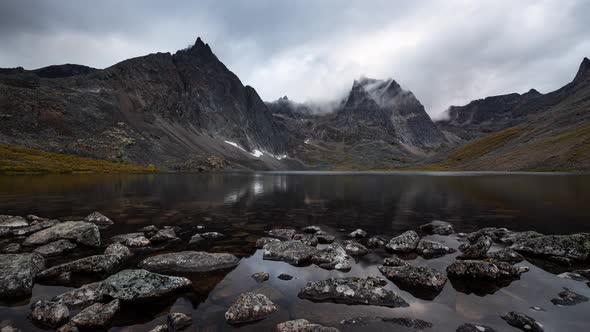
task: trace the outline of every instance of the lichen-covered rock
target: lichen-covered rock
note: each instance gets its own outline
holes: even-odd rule
[[[309,263],[314,254],[318,251],[316,248],[307,245],[299,241],[293,240],[280,242],[272,242],[265,245],[263,249],[263,259],[268,260],[273,260],[284,261],[293,265],[299,265]]]
[[[569,290],[570,289],[564,288],[566,289],[558,294],[559,298],[555,298],[550,301],[555,305],[566,306],[578,305],[576,304],[578,304],[589,301],[589,298]]]
[[[150,238],[150,241],[156,243],[161,242],[174,241],[179,239],[176,235],[174,228],[165,228],[160,230]]]
[[[156,234],[159,229],[159,228],[154,225],[151,225],[143,227],[137,231],[141,232],[145,234],[144,235],[147,237],[150,237]]]
[[[261,283],[268,280],[270,276],[269,273],[265,272],[258,272],[251,275],[251,276],[256,282]]]
[[[324,269],[330,270],[334,269],[345,272],[351,270],[351,265],[349,261],[349,257],[344,249],[339,244],[333,243],[323,249],[319,250],[315,252],[311,259],[312,263]]]
[[[134,232],[136,233],[131,233],[119,234],[114,236],[110,239],[110,243],[123,243],[129,239],[134,238],[141,236],[144,236],[145,234],[141,232]]]
[[[45,257],[49,257],[58,256],[68,253],[75,249],[77,245],[67,240],[59,240],[52,242],[48,243],[35,249],[34,252],[39,254]]]
[[[544,236],[544,235],[538,232],[534,231],[529,231],[517,232],[509,231],[496,242],[498,242],[510,245],[523,240],[540,237]]]
[[[334,242],[336,238],[334,236],[323,231],[320,231],[314,234],[320,244],[330,244]]]
[[[514,327],[515,327],[524,331],[535,332],[544,332],[543,325],[532,318],[524,314],[517,312],[510,312],[500,317],[503,319],[509,324]]]
[[[432,222],[419,226],[419,229],[423,232],[431,234],[448,235],[452,234],[454,233],[454,229],[452,225],[449,223],[444,221],[436,220],[432,221]]]
[[[168,325],[172,328],[173,331],[180,331],[186,329],[190,326],[192,325],[192,318],[189,316],[183,313],[176,312],[174,313],[169,313],[167,317],[167,321]]]
[[[63,239],[73,241],[85,245],[93,247],[100,247],[100,233],[97,225],[88,222],[80,221],[66,221],[68,222],[59,223],[53,226],[32,234],[23,242],[23,245],[41,245],[58,240]]]
[[[268,232],[268,233],[270,237],[278,238],[284,240],[291,240],[296,233],[297,232],[293,229],[273,229]]]
[[[383,262],[383,266],[403,266],[410,265],[410,263],[409,263],[394,255],[395,256],[390,257],[386,257]]]
[[[387,280],[376,277],[361,278],[355,277],[350,277],[346,278],[332,278],[325,280],[308,282],[305,287],[299,291],[298,297],[314,301],[331,301],[336,303],[369,305],[373,305],[389,307],[406,307],[410,305],[394,292],[383,287],[387,285]]]
[[[149,246],[151,242],[148,238],[142,235],[137,237],[131,238],[128,239],[123,242],[124,245],[130,248],[141,248]]]
[[[71,321],[78,327],[88,329],[106,328],[106,327],[110,326],[114,318],[121,308],[121,300],[115,299],[106,304],[96,303],[84,309],[74,316]]]
[[[447,273],[449,277],[475,279],[492,279],[517,278],[524,272],[528,271],[528,268],[524,267],[517,267],[505,262],[474,260],[458,260],[447,267]]]
[[[453,253],[457,250],[449,247],[442,243],[430,240],[421,239],[418,243],[416,248],[416,252],[420,255],[425,258],[429,258],[438,257],[448,254]]]
[[[496,330],[490,327],[484,325],[478,324],[465,323],[456,328],[456,332],[496,332]]]
[[[12,243],[5,246],[1,249],[0,253],[5,254],[13,254],[18,253],[21,249],[21,245],[18,243]]]
[[[307,245],[312,247],[316,247],[319,242],[318,238],[313,234],[309,234],[305,233],[307,234],[296,234],[293,236],[293,240],[297,240],[302,242]]]
[[[115,255],[94,255],[66,263],[51,267],[41,272],[37,275],[37,278],[42,279],[49,279],[57,277],[65,273],[83,274],[92,275],[108,275],[119,269],[126,259],[126,257]]]
[[[382,237],[377,236],[373,236],[367,240],[367,247],[370,248],[383,248],[386,242]]]
[[[51,301],[59,302],[64,304],[70,308],[83,308],[93,303],[97,302],[101,302],[105,300],[105,295],[100,291],[101,282],[97,282],[93,283],[87,284],[79,288],[71,290],[65,293],[55,296]]]
[[[434,269],[420,266],[416,266],[406,263],[407,264],[396,266],[380,266],[379,269],[384,276],[391,280],[397,285],[405,289],[416,289],[416,293],[422,290],[437,292],[440,292],[444,287],[447,281],[446,275]]]
[[[288,321],[278,324],[275,329],[279,332],[339,332],[339,329],[332,327],[326,327],[318,324],[314,324],[305,319],[298,319],[294,320]]]
[[[200,234],[202,238],[203,238],[207,240],[216,240],[224,238],[225,236],[224,234],[217,232],[207,232]]]
[[[475,232],[470,233],[465,236],[469,243],[474,243],[482,236],[487,236],[495,242],[500,242],[500,239],[507,235],[510,231],[508,229],[504,228],[486,227],[488,228],[483,228]]]
[[[285,273],[282,273],[278,276],[277,277],[278,279],[286,281],[291,280],[294,278],[293,276]]]
[[[476,242],[472,244],[465,244],[459,247],[459,250],[463,253],[456,258],[463,259],[473,259],[484,258],[487,256],[487,252],[492,244],[492,239],[485,235],[478,238]]]
[[[575,259],[578,260],[584,260],[588,259],[590,252],[590,234],[586,233],[579,233],[581,234],[563,235],[553,235],[530,238],[513,244],[511,248],[522,253],[535,255],[556,256]]]
[[[140,262],[138,266],[149,271],[164,273],[182,273],[207,272],[224,269],[231,268],[239,264],[239,258],[231,254],[223,253],[210,253],[199,251],[184,251],[182,252],[168,253],[149,257]]]
[[[122,260],[126,260],[131,257],[133,256],[133,255],[129,249],[125,246],[119,243],[115,243],[110,245],[105,249],[104,254],[105,255],[112,255],[120,257]]]
[[[306,233],[314,234],[321,231],[321,228],[318,226],[312,225],[314,226],[308,226],[304,228],[303,227],[303,232]]]
[[[418,235],[415,231],[410,231],[405,232],[398,236],[391,239],[386,246],[387,250],[392,252],[407,253],[411,252],[415,250],[418,244],[420,239]]]
[[[0,228],[8,228],[8,229],[24,227],[29,226],[29,224],[27,220],[19,216],[4,215],[0,215]]]
[[[488,256],[489,257],[497,261],[508,262],[506,263],[515,264],[521,262],[525,259],[522,255],[510,248],[504,248],[500,250],[495,252],[489,253]]]
[[[109,226],[115,223],[110,219],[104,215],[99,212],[93,212],[84,219],[85,221],[93,223],[100,226]]]
[[[230,307],[225,314],[226,321],[231,324],[235,324],[255,321],[264,319],[277,310],[277,308],[275,304],[263,294],[249,293],[242,293],[239,297]]]
[[[360,239],[365,237],[367,236],[367,232],[361,229],[356,229],[356,230],[348,234],[348,237],[356,239]]]
[[[346,252],[347,253],[352,256],[361,256],[365,255],[369,253],[369,251],[366,247],[356,241],[348,240],[346,241],[345,242],[345,248],[344,248]]]
[[[30,295],[34,282],[35,278],[39,271],[43,269],[45,265],[43,257],[37,254],[24,253],[22,254],[6,254],[0,255],[0,299],[18,297]]]
[[[31,223],[30,226],[12,229],[10,234],[13,236],[27,236],[34,233],[53,226],[59,224],[59,220],[42,220],[36,221]]]
[[[58,302],[48,301],[39,300],[31,306],[31,318],[34,322],[43,326],[50,327],[54,328],[59,326],[66,322],[69,318],[69,311],[67,307],[63,304]]]
[[[156,326],[148,332],[169,332],[168,327],[167,325],[161,324]]]
[[[273,242],[281,242],[281,240],[279,239],[268,237],[261,237],[263,238],[259,238],[256,242],[256,247],[257,249],[261,249],[267,244]]]

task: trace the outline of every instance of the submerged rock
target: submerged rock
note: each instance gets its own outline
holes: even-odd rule
[[[465,323],[456,328],[456,332],[496,332],[496,330],[490,327],[483,325],[477,324]]]
[[[77,245],[67,240],[56,240],[58,241],[51,242],[35,249],[34,252],[39,254],[45,257],[59,256],[72,251],[77,247]]]
[[[279,332],[338,332],[339,329],[332,327],[326,327],[318,324],[314,324],[305,319],[298,319],[294,320],[288,321],[278,324],[275,329]]]
[[[471,244],[466,244],[459,247],[459,249],[463,253],[456,258],[460,259],[473,259],[484,258],[487,256],[487,252],[492,245],[492,239],[485,235],[478,238],[475,243]]]
[[[51,301],[59,302],[64,304],[70,308],[83,308],[93,303],[97,302],[101,302],[105,300],[105,295],[100,291],[101,282],[94,282],[96,283],[87,284],[79,288],[71,290],[65,293],[55,296]]]
[[[380,266],[379,271],[387,278],[394,282],[400,288],[409,292],[418,298],[430,300],[437,296],[444,287],[447,281],[447,277],[442,273],[432,268],[410,265],[412,264],[405,263],[404,265],[394,266]]]
[[[586,233],[580,233],[582,234],[564,235],[552,235],[532,238],[515,243],[511,248],[519,252],[527,254],[549,256],[556,256],[575,259],[578,260],[584,260],[588,259],[590,252],[590,234]]]
[[[306,233],[314,234],[321,231],[321,228],[319,226],[315,226],[315,225],[313,226],[308,226],[304,228],[303,227],[303,232]]]
[[[185,314],[176,312],[177,313],[169,313],[167,317],[167,321],[168,325],[172,328],[173,331],[180,331],[186,329],[190,326],[192,325],[192,318]]]
[[[20,228],[12,229],[12,236],[27,236],[34,233],[42,230],[56,225],[60,223],[60,222],[61,221],[53,219],[55,220],[41,220],[34,222],[29,226]]]
[[[257,272],[259,273],[255,273],[251,276],[256,282],[261,283],[268,280],[270,276],[269,273],[265,272]]]
[[[453,227],[450,223],[443,221],[437,220],[432,221],[432,222],[419,226],[419,229],[423,232],[431,234],[448,235],[452,234],[455,232]]]
[[[337,303],[352,304],[375,305],[395,308],[398,307],[406,307],[410,305],[394,292],[383,287],[387,285],[387,281],[377,277],[369,277],[365,279],[356,277],[350,277],[346,278],[332,278],[325,280],[308,282],[306,286],[299,291],[298,297],[314,301],[331,301]]]
[[[121,308],[121,300],[115,299],[106,304],[96,303],[84,309],[70,320],[78,327],[89,329],[105,328],[110,326],[115,316]]]
[[[456,250],[445,245],[445,244],[438,242],[429,240],[421,239],[418,243],[416,250],[417,253],[425,258],[429,258],[438,257],[448,254],[456,252]]]
[[[370,248],[383,248],[386,242],[382,237],[377,236],[373,236],[367,240],[367,247]]]
[[[231,268],[239,264],[239,258],[231,254],[223,253],[210,253],[198,251],[184,251],[181,252],[162,254],[146,258],[138,264],[139,267],[153,272],[168,273],[179,273],[183,272],[188,273],[216,271],[217,270]]]
[[[39,271],[43,269],[45,264],[43,257],[37,254],[24,253],[22,254],[6,254],[0,255],[0,298],[11,298],[31,295],[31,293],[35,278]]]
[[[164,242],[178,240],[174,228],[167,228],[157,231],[150,239],[150,241],[156,243],[160,242]]]
[[[278,238],[284,240],[291,240],[296,233],[297,232],[293,229],[273,229],[268,232],[269,236],[276,238]]]
[[[500,250],[492,253],[489,253],[488,256],[489,257],[497,261],[508,262],[506,263],[515,264],[524,261],[524,257],[517,252],[510,248],[504,248]]]
[[[263,259],[268,260],[273,260],[284,261],[292,265],[299,265],[309,263],[314,254],[318,251],[316,248],[307,245],[299,241],[291,240],[292,241],[278,242],[274,242],[266,244],[263,249]]]
[[[57,240],[64,239],[72,241],[92,247],[100,247],[100,233],[98,227],[92,223],[81,221],[66,221],[68,222],[59,223],[53,226],[32,234],[23,242],[23,245],[43,245]]]
[[[147,237],[150,237],[156,234],[159,229],[159,228],[154,225],[149,225],[137,230],[140,232],[145,233],[143,234]]]
[[[256,242],[256,248],[258,249],[262,249],[266,244],[274,242],[281,242],[281,240],[275,238],[265,237],[261,237],[263,238],[259,238]]]
[[[286,280],[284,281],[292,280],[294,277],[291,275],[285,273],[281,273],[277,278],[281,280]]]
[[[566,289],[558,294],[559,298],[555,298],[550,301],[555,305],[567,306],[576,305],[585,302],[589,301],[589,298],[583,295],[581,295],[569,290],[570,289],[564,288]]]
[[[419,330],[429,329],[433,327],[433,324],[429,322],[420,319],[404,317],[384,317],[380,319],[384,322],[391,323],[408,328]]]
[[[365,255],[369,253],[369,251],[366,247],[356,241],[348,240],[346,241],[345,242],[345,250],[349,255],[356,256],[361,256]]]
[[[335,236],[329,234],[323,231],[318,231],[320,232],[315,233],[315,235],[318,241],[318,243],[323,244],[330,244],[334,242],[335,240]]]
[[[356,239],[360,239],[366,237],[368,233],[365,231],[361,229],[356,229],[356,230],[348,234],[348,237]]]
[[[37,278],[42,279],[48,279],[57,277],[65,273],[84,274],[108,275],[119,269],[129,256],[113,255],[94,255],[66,263],[51,267],[41,272],[37,275]]]
[[[503,319],[509,324],[514,327],[515,327],[524,331],[539,332],[544,332],[543,325],[539,323],[532,318],[524,314],[517,312],[510,312],[500,317]]]
[[[217,240],[225,237],[225,235],[221,233],[217,232],[207,232],[200,234],[202,238],[203,238],[207,240]]]
[[[54,328],[59,326],[66,322],[69,318],[69,311],[67,307],[63,304],[58,302],[40,300],[36,302],[31,306],[32,310],[31,314],[31,318],[34,322],[43,326],[50,327]]]
[[[315,252],[311,259],[312,263],[322,268],[329,270],[335,269],[341,271],[348,271],[351,269],[351,265],[349,261],[348,262],[349,257],[344,249],[338,244],[334,243],[323,249],[319,250]]]
[[[418,235],[415,231],[407,231],[396,237],[392,238],[386,246],[387,250],[392,252],[407,253],[414,251],[416,248],[420,239]]]
[[[181,277],[172,277],[150,272],[142,269],[129,269],[117,273],[99,283],[98,292],[115,299],[119,299],[125,302],[143,302],[160,298],[182,289],[191,285],[191,280]]]
[[[447,273],[449,277],[459,278],[480,279],[493,279],[514,278],[518,278],[523,273],[528,271],[528,268],[524,267],[516,267],[508,263],[493,261],[471,260],[463,260],[459,261],[456,261],[447,267]]]
[[[84,219],[85,221],[93,223],[100,226],[109,226],[115,223],[110,219],[99,212],[93,212]]]
[[[276,305],[263,294],[249,293],[242,293],[239,297],[230,307],[225,314],[225,318],[228,323],[233,324],[249,322],[260,320],[265,318],[277,310]]]

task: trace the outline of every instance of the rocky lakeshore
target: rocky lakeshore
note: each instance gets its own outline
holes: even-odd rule
[[[468,233],[457,233],[452,224],[437,220],[397,234],[372,234],[361,229],[337,230],[314,224],[299,228],[271,228],[259,231],[260,236],[240,232],[222,233],[201,225],[189,224],[139,227],[129,234],[109,231],[117,222],[97,211],[80,220],[64,220],[34,216],[0,216],[0,304],[8,307],[28,304],[26,316],[32,326],[59,331],[116,330],[129,325],[129,331],[195,331],[206,327],[211,318],[223,315],[223,321],[209,326],[213,330],[260,327],[267,330],[270,323],[276,331],[333,331],[397,327],[403,330],[449,330],[449,325],[440,326],[415,311],[414,307],[437,302],[450,294],[474,294],[484,302],[488,297],[494,303],[494,294],[506,288],[518,291],[519,287],[539,287],[548,280],[539,280],[539,273],[552,276],[551,286],[561,289],[542,301],[535,295],[521,299],[528,309],[506,307],[490,314],[488,326],[478,320],[459,322],[452,329],[458,331],[550,331],[551,311],[588,305],[590,293],[590,234],[547,235],[532,231],[517,232],[504,228],[484,228]],[[219,251],[224,247],[214,245],[235,238],[252,237],[250,255]],[[202,318],[176,304],[182,298],[208,304]],[[1,321],[3,331],[27,331],[9,316]],[[50,295],[44,296],[36,292],[38,288],[50,289]],[[307,307],[321,306],[324,314],[320,315]],[[134,308],[146,308],[146,316],[136,313]],[[529,278],[531,269],[536,276]],[[345,317],[356,313],[357,318]]]

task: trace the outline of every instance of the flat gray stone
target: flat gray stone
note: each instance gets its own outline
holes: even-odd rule
[[[89,246],[94,247],[100,247],[100,233],[98,227],[92,223],[81,221],[67,221],[31,234],[23,243],[23,245],[41,245],[61,239],[65,239]]]
[[[324,269],[333,270],[333,269],[345,272],[351,270],[351,265],[349,261],[349,257],[344,248],[342,248],[339,244],[333,243],[324,248],[315,252],[311,259],[312,263]]]
[[[389,252],[404,253],[409,253],[415,250],[418,244],[420,239],[418,235],[415,231],[410,230],[405,232],[398,236],[393,238],[387,243],[386,248]]]
[[[455,232],[452,225],[450,223],[443,221],[437,220],[432,221],[432,222],[419,226],[419,229],[423,232],[431,234],[448,235],[452,234]]]
[[[36,323],[43,326],[54,328],[59,326],[66,322],[69,318],[69,312],[68,308],[64,304],[57,302],[40,300],[34,303],[31,307],[32,308],[31,315],[31,319]]]
[[[521,253],[536,255],[564,257],[579,260],[587,260],[590,253],[590,234],[586,233],[579,233],[581,234],[563,235],[553,235],[531,238],[518,242],[512,245],[511,248]]]
[[[96,303],[84,309],[70,320],[78,327],[89,329],[105,328],[110,326],[115,316],[121,308],[121,304],[120,300],[116,299],[106,304]]]
[[[206,272],[230,268],[239,264],[239,258],[231,254],[223,253],[211,253],[196,251],[184,251],[180,252],[163,254],[149,257],[140,262],[138,266],[149,271],[164,273],[177,273]]]
[[[318,251],[316,248],[307,245],[297,240],[289,240],[291,241],[277,242],[272,242],[265,245],[263,249],[263,259],[268,260],[273,260],[284,261],[292,265],[299,265],[309,263],[314,254]]]
[[[115,223],[110,219],[101,213],[99,212],[93,212],[84,219],[85,221],[93,223],[100,226],[109,226]]]
[[[77,247],[77,245],[67,240],[56,240],[58,241],[51,242],[35,249],[34,252],[39,254],[45,257],[59,256],[70,252]]]
[[[339,329],[332,327],[327,327],[317,324],[312,323],[305,319],[295,319],[297,320],[292,320],[281,323],[276,326],[276,330],[279,332],[339,332]]]
[[[0,298],[10,298],[30,295],[33,287],[35,278],[39,271],[43,269],[45,264],[43,257],[37,254],[24,253],[22,254],[6,254],[0,255]]]
[[[249,293],[242,293],[239,297],[230,307],[225,314],[226,321],[231,324],[236,324],[257,321],[265,318],[277,310],[277,308],[275,304],[263,294]]]

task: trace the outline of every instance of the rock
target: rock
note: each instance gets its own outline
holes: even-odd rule
[[[177,313],[169,313],[167,317],[167,321],[168,325],[172,328],[173,331],[180,331],[186,329],[192,325],[192,318],[185,314],[176,312]]]
[[[66,221],[68,222],[59,223],[53,226],[32,234],[23,242],[23,245],[41,245],[58,240],[63,239],[69,240],[92,247],[100,247],[100,233],[98,227],[92,223],[81,221]]]
[[[500,317],[512,326],[524,331],[537,332],[544,332],[543,325],[539,323],[532,318],[524,314],[517,312],[510,312]]]
[[[380,266],[379,271],[387,278],[394,282],[399,288],[407,291],[419,298],[430,300],[437,296],[444,287],[447,281],[447,277],[443,273],[431,268],[411,265],[406,263],[405,265],[395,266]]]
[[[345,250],[349,255],[356,256],[361,256],[365,255],[369,253],[369,251],[366,247],[359,243],[355,241],[354,241],[349,240],[345,241]]]
[[[288,274],[282,273],[277,277],[277,278],[281,280],[285,280],[286,281],[294,279],[292,278],[294,277]]]
[[[255,273],[251,276],[256,282],[261,283],[268,280],[270,276],[269,277],[269,273],[265,272],[257,272],[259,273]]]
[[[479,237],[475,243],[463,245],[458,248],[463,253],[456,258],[460,259],[473,259],[484,258],[487,256],[487,252],[492,244],[492,239],[486,235]]]
[[[549,256],[548,255],[547,260],[562,266],[566,266],[569,267],[573,266],[576,262],[574,259],[565,257],[557,256]]]
[[[334,243],[321,250],[317,250],[311,259],[312,263],[324,269],[330,270],[334,269],[345,272],[351,270],[351,265],[348,261],[349,257],[344,249],[338,244]]]
[[[149,239],[144,236],[137,236],[139,237],[130,238],[126,240],[123,242],[125,246],[132,248],[140,248],[149,246],[152,243]]]
[[[511,264],[515,264],[523,261],[524,257],[512,249],[510,248],[504,248],[500,250],[492,253],[488,253],[488,257],[498,261],[506,262]]]
[[[589,298],[583,295],[578,294],[566,288],[563,289],[566,289],[558,294],[559,298],[555,298],[550,301],[555,305],[566,306],[576,305],[585,302],[589,301]]]
[[[94,255],[66,263],[51,267],[41,272],[37,275],[37,278],[42,279],[49,279],[57,277],[65,273],[83,274],[90,275],[108,275],[119,269],[126,259],[128,257],[124,257],[116,255]]]
[[[308,226],[304,228],[303,227],[303,232],[306,233],[314,234],[321,231],[320,227],[316,226]]]
[[[414,251],[416,248],[420,239],[417,233],[411,230],[407,231],[396,237],[392,238],[386,246],[387,250],[392,252],[407,253]]]
[[[382,237],[377,236],[373,236],[367,240],[367,247],[370,248],[383,248],[386,242]]]
[[[265,318],[277,310],[276,305],[263,294],[247,293],[243,293],[239,297],[230,307],[225,314],[225,318],[228,323],[234,324],[257,321]]]
[[[98,293],[126,302],[144,302],[160,298],[168,295],[191,285],[191,280],[181,277],[174,277],[162,275],[139,269],[131,269],[121,271],[99,283],[98,289]]]
[[[456,332],[496,332],[496,330],[490,327],[483,325],[477,324],[465,323],[456,328]]]
[[[584,260],[588,259],[590,252],[590,234],[586,233],[580,233],[582,234],[564,235],[553,235],[530,238],[513,244],[511,248],[519,252],[527,254],[549,256],[557,256],[579,260]]]
[[[578,274],[580,275],[586,278],[586,279],[590,279],[590,269],[586,269],[582,270],[576,270],[572,272]]]
[[[31,225],[27,227],[12,229],[12,236],[27,236],[34,233],[48,228],[56,225],[59,224],[59,220],[41,220],[31,223]]]
[[[423,232],[431,234],[448,235],[453,234],[454,232],[453,226],[449,223],[444,221],[436,220],[432,221],[432,222],[419,226],[419,229]]]
[[[47,218],[40,217],[32,214],[30,214],[26,216],[25,219],[32,223],[37,222],[50,220]]]
[[[383,287],[387,285],[387,281],[377,277],[369,277],[365,279],[356,277],[350,277],[346,278],[332,278],[325,280],[308,282],[305,287],[300,290],[298,294],[300,298],[318,302],[327,301],[331,301],[336,303],[351,304],[375,305],[395,308],[398,307],[406,307],[410,305],[394,292]]]
[[[115,316],[121,308],[121,304],[120,300],[116,299],[106,304],[96,303],[84,309],[74,316],[71,321],[78,327],[88,329],[106,328],[110,326]]]
[[[335,240],[335,236],[329,234],[323,231],[320,231],[314,234],[320,244],[330,244],[334,242]]]
[[[263,238],[259,238],[256,242],[256,248],[258,249],[262,249],[267,243],[276,242],[281,242],[281,240],[275,238],[265,237],[261,237]]]
[[[206,240],[200,235],[202,234],[196,234],[192,236],[189,241],[189,245],[198,245],[204,243]]]
[[[367,232],[361,229],[356,229],[356,230],[348,234],[348,237],[356,239],[360,239],[365,237],[367,236]]]
[[[210,253],[198,251],[181,251],[183,252],[168,253],[149,257],[140,262],[138,266],[149,271],[163,273],[184,273],[207,272],[218,270],[231,268],[237,266],[240,260],[235,255],[224,253]]]
[[[34,252],[43,256],[46,257],[58,256],[70,252],[77,247],[77,245],[67,240],[56,240],[58,241],[51,242],[35,249]]]
[[[207,232],[201,234],[201,237],[207,240],[217,240],[225,237],[225,235],[221,233],[217,232]]]
[[[158,325],[149,331],[150,332],[168,332],[168,326],[163,324],[159,325]]]
[[[6,254],[0,255],[0,299],[19,297],[30,295],[37,273],[44,268],[45,262],[42,256],[36,254],[24,253],[22,254]]]
[[[70,308],[82,308],[96,302],[101,302],[105,300],[105,297],[100,288],[103,282],[94,282],[96,283],[87,284],[79,288],[71,290],[65,293],[55,296],[51,301],[59,302],[64,304]]]
[[[392,323],[398,325],[408,328],[419,330],[422,330],[432,328],[433,324],[429,322],[419,319],[403,317],[384,317],[380,319],[384,322]]]
[[[409,263],[394,255],[395,256],[389,257],[387,257],[384,259],[383,266],[396,266],[394,267],[401,266],[406,266],[411,264]]]
[[[507,235],[510,231],[505,228],[501,228],[487,227],[471,233],[467,234],[465,238],[467,239],[469,243],[474,243],[482,236],[487,236],[491,238],[495,242],[499,242],[501,238]]]
[[[55,331],[57,332],[79,332],[79,329],[71,322],[61,326],[60,328]]]
[[[3,326],[5,327],[0,328],[0,332],[22,332],[21,330],[10,325]]]
[[[132,257],[133,255],[129,249],[125,246],[119,243],[115,243],[110,245],[105,249],[104,254],[105,255],[112,255],[120,257],[123,260],[127,260],[127,259]]]
[[[69,318],[69,311],[67,307],[63,304],[58,302],[46,301],[41,300],[36,302],[31,306],[32,310],[31,314],[31,318],[34,322],[43,326],[54,328],[59,326],[66,322]]]
[[[528,268],[524,267],[516,267],[508,263],[493,261],[471,260],[460,260],[462,261],[457,261],[447,267],[447,273],[449,277],[475,279],[489,279],[518,278],[521,273],[528,271]]]
[[[137,231],[141,232],[145,234],[144,235],[147,237],[150,237],[156,234],[159,229],[159,228],[154,225],[151,225],[143,227]]]
[[[175,230],[172,228],[166,228],[158,231],[155,235],[150,238],[150,241],[156,243],[161,242],[165,242],[169,241],[178,240],[176,236]]]
[[[272,242],[265,245],[263,249],[263,259],[268,260],[273,260],[284,261],[292,265],[301,265],[310,262],[313,255],[317,252],[316,248],[307,245],[299,241],[293,240],[282,242]]]
[[[318,324],[314,324],[305,319],[298,319],[294,320],[288,321],[278,324],[275,329],[279,332],[338,332],[339,330],[333,327],[326,327]]]
[[[21,249],[21,245],[18,243],[11,243],[2,248],[1,253],[6,254],[11,254],[18,253]]]
[[[136,237],[145,236],[145,234],[140,232],[136,232],[138,233],[131,233],[121,234],[113,236],[110,240],[111,243],[123,243],[129,239],[136,238]]]
[[[300,241],[305,244],[312,247],[316,247],[319,242],[317,238],[314,234],[296,234],[293,236],[293,240],[297,240]]]
[[[99,212],[93,212],[84,219],[85,221],[93,223],[100,226],[109,226],[115,223],[110,219]]]
[[[29,226],[29,224],[26,219],[23,218],[19,216],[1,215],[0,216],[0,228],[6,228],[10,229],[24,227]]]
[[[557,276],[561,278],[568,279],[581,282],[589,282],[590,280],[579,274],[574,272],[565,272],[558,275]]]
[[[269,236],[271,237],[278,238],[284,240],[291,240],[296,233],[297,232],[293,229],[273,229],[268,232]]]
[[[439,242],[428,240],[421,239],[418,243],[416,248],[416,252],[420,255],[425,258],[429,258],[438,257],[455,252],[457,250],[450,248],[444,244]]]
[[[544,235],[535,231],[532,231],[516,232],[509,231],[496,242],[498,242],[511,245],[517,242],[528,239],[540,237],[544,236]]]

